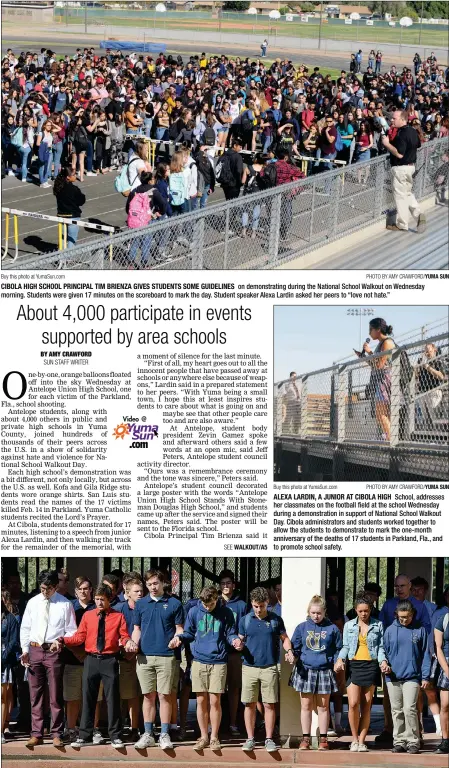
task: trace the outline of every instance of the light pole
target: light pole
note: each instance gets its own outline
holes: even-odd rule
[[[321,49],[322,28],[322,20],[323,4],[322,0],[321,0],[320,5],[320,11],[319,30],[319,35],[318,48]]]
[[[85,0],[84,7],[84,29],[86,36],[87,34],[87,1]]]
[[[420,23],[419,38],[419,45],[421,45],[422,33],[423,13],[424,8],[424,4],[423,0],[422,0],[421,5]]]

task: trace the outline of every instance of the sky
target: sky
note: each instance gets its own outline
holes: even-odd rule
[[[421,338],[419,328],[431,322],[445,318],[447,328],[448,306],[379,306],[367,303],[364,307],[350,306],[274,306],[274,382],[288,378],[290,371],[295,370],[298,375],[329,366],[335,362],[353,354],[353,348],[360,350],[368,335],[370,317],[383,317],[387,323],[393,326],[393,335],[400,340],[407,332],[417,329],[410,341]],[[348,310],[360,310],[367,309],[374,310],[373,314],[360,317],[348,314]],[[372,342],[370,347],[375,348],[376,344]],[[437,333],[445,329],[438,328]]]

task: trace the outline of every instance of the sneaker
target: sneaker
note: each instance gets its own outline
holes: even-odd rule
[[[92,745],[93,742],[88,741],[80,738],[77,738],[74,742],[70,743],[73,748],[81,748],[90,745]]]
[[[124,747],[125,745],[123,741],[119,738],[111,740],[111,746],[115,749],[119,749]]]
[[[63,740],[70,743],[76,741],[77,737],[77,730],[75,729],[68,729],[63,733],[62,738]]]
[[[52,186],[47,182],[40,184],[40,188],[49,188]]]
[[[193,748],[195,751],[200,752],[202,751],[209,746],[209,740],[206,738],[200,737],[196,742]]]
[[[392,753],[405,753],[406,751],[405,746],[404,748],[401,744],[397,744],[396,746],[395,744],[391,750]]]
[[[186,740],[186,728],[182,727],[179,727],[178,730],[178,739],[180,742]]]
[[[7,175],[10,176],[15,176],[15,172],[14,171],[10,169],[9,171],[8,169]]]
[[[329,745],[328,741],[327,736],[322,736],[324,737],[320,737],[318,748],[319,751],[322,751],[329,750]]]
[[[217,752],[221,750],[221,744],[218,738],[211,738],[210,743],[210,749]]]
[[[441,743],[438,745],[436,751],[435,749],[435,754],[449,754],[449,739],[442,739]]]
[[[278,751],[278,747],[275,743],[272,738],[267,738],[265,741],[265,749],[269,752],[276,752]]]
[[[336,725],[334,729],[336,736],[339,737],[343,735],[344,735],[344,728],[340,725]],[[329,736],[329,733],[328,734]]]
[[[351,752],[358,752],[359,750],[359,743],[357,742],[352,742],[349,749],[350,749]]]
[[[155,746],[155,739],[153,733],[144,732],[139,739],[134,745],[136,749],[143,749],[153,747]]]
[[[407,753],[410,754],[418,754],[420,753],[420,749],[418,745],[416,744],[409,744],[407,747]]]
[[[98,175],[95,172],[91,171],[87,171],[85,174],[86,176],[91,177],[95,177]]]
[[[330,737],[337,737],[337,733],[335,729],[331,727],[329,727],[327,731],[327,736]]]
[[[98,728],[94,728],[93,733],[93,744],[98,745],[102,743],[103,741],[103,737],[101,732]]]
[[[173,744],[168,733],[162,733],[159,738],[159,747],[164,750],[169,749],[173,749]]]
[[[2,745],[6,744],[6,739],[4,734],[2,732],[1,737],[1,743]],[[10,175],[9,173],[8,175]]]
[[[358,752],[367,752],[369,751],[367,745],[364,743],[359,743],[358,746]]]
[[[426,229],[426,224],[427,224],[425,215],[424,214],[420,214],[418,218],[417,228],[417,232],[419,233],[423,233]]]
[[[242,747],[242,751],[249,752],[250,752],[254,751],[255,745],[255,740],[252,738],[248,738],[244,743]]]
[[[393,742],[393,737],[392,733],[386,730],[383,730],[379,735],[375,737],[375,740],[374,740],[376,744],[392,744]]]
[[[300,743],[299,748],[301,751],[310,750],[311,744],[311,737],[309,736],[303,736],[303,737]]]
[[[22,183],[26,183],[27,182],[27,178],[23,178],[21,179]]]
[[[229,725],[229,732],[232,737],[234,737],[239,738],[241,735],[239,728],[235,725],[231,725],[230,727]]]

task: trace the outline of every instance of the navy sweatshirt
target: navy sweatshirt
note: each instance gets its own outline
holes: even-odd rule
[[[384,634],[384,648],[388,663],[392,670],[390,674],[386,675],[386,680],[391,682],[406,681],[414,681],[419,682],[423,679],[429,679],[430,673],[430,657],[427,652],[428,642],[428,633],[421,623],[415,620],[409,626],[402,626],[397,619],[387,629]]]
[[[234,639],[238,638],[233,613],[229,608],[217,605],[212,612],[207,611],[199,600],[197,605],[192,607],[188,614],[183,633],[179,637],[192,644],[191,649],[194,660],[206,664],[223,664],[227,663],[229,647]]]
[[[296,627],[291,640],[294,652],[298,659],[298,666],[303,666],[307,669],[332,669],[335,662],[342,647],[342,639],[340,631],[329,619],[325,618],[321,623],[317,624],[307,617],[307,620]]]

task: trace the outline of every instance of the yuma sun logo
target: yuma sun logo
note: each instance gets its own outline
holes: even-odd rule
[[[124,441],[126,437],[131,439],[129,446],[131,448],[148,448],[151,441],[159,436],[159,429],[158,425],[147,424],[145,415],[141,419],[125,416],[122,422],[115,427],[112,434],[116,441],[120,439]]]

